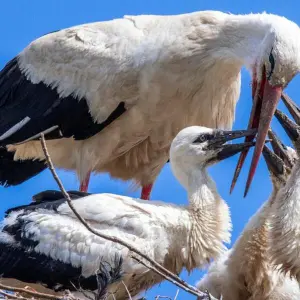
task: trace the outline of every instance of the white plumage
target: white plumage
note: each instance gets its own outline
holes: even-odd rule
[[[300,243],[300,234],[299,220],[300,210],[299,202],[300,198],[300,183],[299,179],[300,169],[300,163],[298,159],[293,168],[290,177],[285,186],[280,189],[272,207],[272,214],[270,220],[270,250],[272,261],[275,264],[285,273],[291,274],[299,283],[300,277],[300,261],[299,257]],[[288,98],[286,102],[289,110],[294,112],[292,114],[298,125],[289,119],[286,115],[279,111],[277,112],[276,117],[283,126],[286,132],[290,138],[296,150],[298,158],[300,153],[300,143],[299,108]]]
[[[234,15],[215,11],[204,11],[172,16],[156,16],[152,15],[130,16],[110,21],[80,25],[46,35],[34,41],[19,54],[0,74],[0,133],[3,145],[14,144],[36,136],[42,131],[55,130],[45,136],[52,139],[47,144],[54,164],[59,167],[76,170],[81,181],[87,183],[90,171],[109,172],[113,177],[135,181],[145,188],[142,199],[149,197],[151,186],[163,166],[167,161],[171,142],[179,130],[187,126],[198,125],[216,128],[230,128],[234,120],[234,111],[240,92],[240,70],[244,64],[253,75],[253,91],[259,94],[268,89],[268,96],[261,95],[260,101],[267,103],[262,109],[272,115],[281,91],[300,70],[300,30],[296,24],[282,17],[269,14]],[[14,152],[14,159],[44,159],[44,154],[38,141],[31,141],[21,145],[7,147]],[[41,166],[24,164],[24,173],[19,180],[9,180],[13,165],[3,167],[2,184],[17,184],[40,172]],[[263,125],[258,129],[261,133],[256,152],[256,159],[265,134]],[[250,127],[258,126],[250,122]],[[21,172],[19,163],[16,168]]]
[[[197,267],[202,267],[212,258],[218,257],[225,249],[224,243],[230,242],[231,221],[228,206],[218,194],[215,185],[206,172],[206,167],[252,146],[254,143],[233,144],[225,145],[226,141],[253,134],[253,130],[247,131],[223,131],[194,126],[182,130],[173,141],[170,152],[170,161],[174,174],[182,185],[188,190],[189,205],[181,207],[156,201],[149,202],[111,194],[97,194],[73,200],[73,204],[80,215],[95,228],[110,236],[116,236],[128,242],[173,272],[178,274],[184,268],[190,271]],[[15,274],[16,279],[34,282],[38,280],[54,289],[56,285],[66,288],[73,288],[67,284],[69,280],[76,281],[80,274],[85,278],[95,275],[102,260],[114,266],[116,254],[123,259],[122,266],[124,273],[121,278],[128,288],[132,296],[162,281],[161,277],[132,259],[127,248],[98,237],[91,233],[77,220],[64,200],[49,201],[41,198],[38,203],[23,207],[12,209],[3,221],[0,242],[1,253],[0,268],[5,278]],[[121,281],[108,286],[108,291],[115,293],[116,299],[123,299],[127,294]],[[19,270],[26,267],[35,258],[33,265],[37,270],[25,275]],[[10,258],[19,261],[23,254],[22,264],[6,264]],[[91,287],[91,283],[80,282],[83,288]]]
[[[286,160],[286,164],[275,154],[265,147],[264,154],[270,173],[273,185],[273,190],[269,200],[265,202],[250,220],[232,248],[211,264],[206,275],[197,283],[197,287],[203,291],[207,289],[216,299],[229,300],[297,300],[300,296],[300,289],[297,280],[290,277],[290,273],[282,273],[276,265],[271,262],[271,242],[269,238],[270,222],[278,192],[286,183],[291,171]],[[286,147],[282,145],[274,134],[272,134],[275,152],[280,156],[289,160],[297,156],[294,150]]]

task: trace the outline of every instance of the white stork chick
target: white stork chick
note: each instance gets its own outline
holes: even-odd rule
[[[189,271],[205,265],[209,259],[218,257],[225,249],[224,243],[230,242],[231,221],[228,206],[218,194],[214,183],[207,173],[206,167],[252,146],[253,142],[225,145],[226,141],[255,134],[253,130],[233,131],[225,131],[193,126],[180,131],[172,143],[170,151],[170,162],[174,174],[187,191],[189,200],[189,206],[177,206],[156,201],[148,202],[112,194],[95,194],[73,200],[73,204],[78,212],[97,229],[111,236],[116,236],[128,242],[176,274],[180,273],[184,267]],[[95,289],[95,278],[100,262],[104,261],[113,265],[116,255],[123,257],[123,270],[122,281],[108,286],[108,292],[113,293],[116,299],[125,299],[127,295],[123,282],[127,287],[132,297],[162,281],[162,277],[132,259],[127,248],[98,237],[89,232],[75,217],[64,199],[55,201],[56,197],[52,195],[51,202],[39,195],[38,202],[11,209],[3,221],[0,239],[0,268],[3,278],[12,277],[25,282],[34,282],[39,281],[51,288],[74,289],[69,282],[72,281],[75,286],[80,283],[83,289]],[[27,266],[31,268],[31,272],[24,271]]]
[[[210,264],[206,274],[201,278],[201,280],[196,283],[196,287],[201,291],[206,292],[204,291],[208,291],[210,295],[211,295],[217,299],[221,299],[222,295],[224,281],[228,279],[226,278],[228,274],[226,262],[231,252],[231,249],[229,249],[216,259]]]
[[[254,173],[264,142],[269,124],[282,91],[300,70],[300,31],[298,25],[282,17],[266,13],[243,15],[228,14],[216,11],[202,11],[186,14],[167,16],[144,15],[80,25],[46,35],[34,41],[4,67],[0,75],[0,145],[7,146],[14,156],[3,148],[0,181],[3,185],[19,184],[44,169],[44,154],[38,141],[31,141],[21,145],[10,145],[38,138],[42,131],[49,140],[47,144],[52,160],[57,167],[76,170],[81,182],[81,190],[86,192],[90,171],[109,172],[111,176],[125,180],[133,180],[143,187],[142,198],[148,199],[153,182],[168,159],[170,145],[177,132],[187,126],[198,125],[216,128],[230,128],[233,124],[235,106],[240,94],[240,69],[245,65],[252,74],[254,105],[249,127],[259,128],[259,134],[247,188]],[[13,164],[12,156],[16,160],[36,159],[30,167],[20,162]],[[19,176],[10,176],[15,173]]]
[[[300,246],[300,227],[299,223],[300,209],[300,161],[298,160],[292,170],[291,176],[284,187],[279,191],[272,209],[272,217],[270,220],[270,251],[273,263],[279,266],[282,271],[296,277],[299,283],[300,281],[300,260],[299,256]],[[275,115],[285,130],[292,142],[299,157],[300,149],[300,126],[289,119],[286,115],[279,111],[277,111]],[[300,110],[289,98],[288,101],[288,109],[293,112],[294,119],[299,122]]]
[[[297,281],[278,271],[278,268],[270,261],[268,232],[269,228],[269,220],[273,203],[280,188],[285,185],[291,171],[288,165],[290,163],[295,164],[295,150],[284,146],[279,140],[275,134],[271,132],[273,149],[278,155],[272,152],[265,146],[263,152],[270,174],[273,186],[273,190],[269,200],[265,202],[250,220],[233,247],[224,254],[209,267],[208,272],[196,285],[201,291],[208,290],[216,299],[229,300],[296,300],[300,298],[300,290]]]

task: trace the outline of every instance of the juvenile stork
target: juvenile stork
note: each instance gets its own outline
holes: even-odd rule
[[[36,160],[30,165],[11,162],[12,154],[3,149],[2,157],[7,158],[1,162],[0,182],[5,185],[21,183],[45,168],[44,155],[39,141],[35,141],[41,132],[45,133],[51,158],[57,167],[76,170],[81,183],[81,190],[86,191],[91,171],[108,172],[113,177],[134,181],[143,187],[141,199],[148,199],[155,179],[168,159],[170,144],[177,133],[185,127],[195,125],[217,128],[229,128],[233,125],[235,106],[240,94],[240,69],[245,65],[252,74],[252,95],[254,99],[249,128],[258,128],[259,132],[247,188],[253,176],[264,142],[269,124],[282,91],[300,70],[300,31],[298,25],[282,17],[266,13],[243,15],[228,14],[216,11],[201,11],[187,14],[167,16],[146,15],[136,16],[125,16],[119,19],[76,26],[46,35],[34,41],[6,65],[0,74],[0,145],[8,146],[8,150],[14,153],[14,160]],[[12,172],[17,173],[19,178],[11,176]]]
[[[293,169],[290,177],[285,186],[279,191],[272,209],[272,216],[270,224],[270,251],[272,255],[272,262],[277,265],[285,273],[289,273],[300,282],[300,260],[299,256],[300,246],[300,238],[299,234],[300,230],[299,222],[300,210],[300,161],[298,160]],[[279,111],[276,112],[276,116],[291,140],[295,148],[298,155],[300,154],[300,125],[299,121],[300,111],[298,107],[288,98],[286,103],[294,118],[297,124],[290,120],[286,115]]]
[[[232,131],[225,131],[193,126],[180,131],[172,143],[170,151],[170,159],[171,167],[178,180],[187,190],[189,201],[189,206],[177,206],[156,201],[148,202],[112,194],[95,194],[80,198],[71,193],[76,210],[98,230],[111,236],[116,236],[126,241],[176,274],[180,273],[184,267],[189,271],[207,264],[207,260],[218,257],[225,249],[224,243],[230,242],[231,219],[228,206],[218,193],[214,183],[207,173],[206,168],[253,145],[253,142],[225,145],[227,141],[253,134],[254,130]],[[47,192],[44,199],[41,193],[38,201],[26,206],[14,208],[7,212],[0,234],[0,268],[2,277],[14,278],[29,283],[38,281],[55,290],[73,289],[79,285],[84,289],[95,290],[97,281],[96,277],[101,260],[115,266],[115,254],[123,258],[123,274],[120,281],[108,286],[108,294],[113,293],[116,299],[127,299],[126,285],[132,297],[162,281],[162,277],[132,259],[130,251],[121,245],[102,239],[87,231],[74,215],[64,199],[57,199],[52,194],[52,201],[47,200]],[[26,271],[30,265],[31,272]]]
[[[278,140],[275,134],[271,133],[274,153],[265,146],[263,152],[269,170],[273,188],[271,196],[251,218],[245,228],[232,248],[211,264],[206,275],[197,283],[197,287],[203,291],[208,290],[210,294],[218,299],[227,300],[294,300],[300,299],[300,290],[298,282],[287,274],[279,272],[277,267],[271,261],[269,232],[271,215],[273,212],[272,208],[279,190],[285,185],[291,173],[291,167],[296,163],[297,155],[293,149],[285,146]]]

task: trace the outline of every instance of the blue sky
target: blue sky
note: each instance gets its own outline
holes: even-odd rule
[[[81,1],[75,0],[52,0],[48,1],[34,0],[29,1],[21,0],[0,1],[0,34],[1,38],[0,57],[0,68],[23,49],[31,41],[49,32],[84,23],[106,20],[121,17],[126,14],[178,14],[201,10],[217,10],[233,13],[267,12],[282,15],[300,24],[300,2],[293,0],[278,1],[254,0],[250,1],[230,0],[201,1],[197,0],[180,1],[176,0],[153,0],[149,1],[133,0],[112,0],[108,1],[90,0]],[[237,160],[237,156],[231,158],[210,169],[210,173],[217,184],[218,191],[228,203],[231,209],[233,224],[233,235],[232,242],[234,242],[249,218],[268,197],[271,191],[271,186],[265,163],[261,160],[248,196],[244,200],[243,195],[247,173],[249,169],[250,154],[233,194],[229,196],[229,187]],[[10,188],[0,188],[0,217],[2,217],[5,210],[10,207],[30,202],[32,195],[46,189],[58,189],[48,170],[19,186]],[[168,165],[166,166],[160,175],[155,185],[152,195],[152,199],[181,204],[187,202],[186,193],[173,176]],[[247,127],[251,104],[250,77],[247,71],[243,71],[241,96],[237,107],[234,128],[239,129]],[[95,175],[91,177],[90,192],[108,192],[139,197],[139,191],[133,192],[128,184],[117,181],[110,180],[107,175]],[[174,296],[177,288],[170,283],[164,283],[147,293],[147,299],[153,299],[158,294],[163,295]],[[58,171],[66,189],[78,189],[78,183],[75,175],[71,172]],[[300,79],[298,75],[285,91],[297,102],[297,88],[300,84]],[[189,277],[185,272],[182,276],[192,284],[202,276],[203,272],[195,271]],[[273,121],[273,129],[282,136],[287,143],[287,139],[277,122]],[[178,299],[193,299],[195,298],[180,291]]]

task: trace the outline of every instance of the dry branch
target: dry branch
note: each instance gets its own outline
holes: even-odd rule
[[[97,236],[110,241],[120,244],[128,249],[134,253],[140,256],[150,263],[153,267],[151,266],[152,270],[154,271],[170,282],[173,283],[182,288],[186,291],[198,297],[198,299],[209,300],[215,300],[209,294],[203,293],[187,283],[179,277],[168,270],[154,260],[137,249],[132,245],[115,236],[111,236],[104,234],[90,226],[84,218],[79,214],[75,208],[69,195],[65,189],[55,170],[55,169],[48,151],[43,133],[41,133],[41,143],[42,147],[47,163],[48,167],[50,170],[54,179],[58,185],[60,190],[64,196],[66,200],[68,205],[74,214],[78,219],[85,227],[89,231]],[[140,261],[136,256],[132,255],[132,259],[133,258]]]
[[[155,298],[155,300],[164,299],[174,300],[170,297],[168,296],[165,296],[157,295]]]
[[[195,295],[190,288],[191,286],[187,284],[188,286],[183,285],[164,274],[163,274],[150,265],[147,264],[141,260],[134,256],[131,256],[132,258],[138,262],[143,265],[147,268],[155,272],[160,275],[167,280],[187,292]],[[196,295],[198,300],[217,300],[211,297],[206,291],[205,293],[199,292],[201,293],[200,297],[199,295]],[[178,295],[178,289],[175,298],[176,299]],[[165,298],[168,296],[159,296]]]

